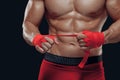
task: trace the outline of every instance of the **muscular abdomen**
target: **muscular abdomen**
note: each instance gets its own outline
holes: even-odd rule
[[[78,33],[84,30],[99,31],[101,31],[103,25],[105,21],[107,16],[106,13],[104,5],[105,1],[106,0],[97,0],[97,2],[96,1],[96,0],[63,0],[45,0],[46,8],[46,10],[47,14],[46,15],[48,20],[49,28],[50,26],[49,34],[66,34],[64,35],[74,34]],[[59,55],[71,57],[71,56],[74,57],[82,56],[84,55],[84,51],[82,50],[78,44],[76,37],[61,37],[57,36],[57,40],[59,41],[59,45],[57,44],[53,45],[52,49],[49,51],[51,52]],[[96,55],[100,54],[100,48],[96,49],[91,50],[92,55]],[[99,2],[99,5],[98,5],[95,3]]]

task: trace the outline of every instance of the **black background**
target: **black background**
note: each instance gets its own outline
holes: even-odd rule
[[[34,49],[35,48],[30,46],[23,40],[22,33],[22,24],[24,13],[25,8],[27,3],[27,0],[11,0],[2,2],[1,3],[2,6],[0,6],[0,21],[0,30],[1,36],[0,40],[1,45],[0,52],[0,73],[1,73],[0,80],[37,80],[38,75],[39,71],[40,64],[42,60],[43,56]],[[106,80],[120,80],[119,74],[120,70],[119,66],[120,56],[119,58],[120,52],[120,43],[115,43],[117,44],[108,44],[103,46],[103,59],[104,63]],[[48,29],[47,23],[46,22],[44,18],[40,28],[43,34],[46,34]],[[107,22],[103,28],[103,30],[105,30],[107,29],[110,24],[111,26],[112,21],[109,17],[107,21]],[[119,35],[118,37],[120,37]]]

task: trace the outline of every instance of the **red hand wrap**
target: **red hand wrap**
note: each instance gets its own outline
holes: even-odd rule
[[[104,45],[104,34],[100,32],[94,32],[86,31],[81,32],[87,36],[84,40],[86,42],[86,46],[91,46],[89,47],[95,48],[100,47],[103,43]],[[82,60],[78,66],[81,68],[83,68],[85,64],[86,63],[88,58],[90,54],[90,53],[89,49],[88,51],[85,51],[85,54]]]
[[[45,39],[45,36],[50,38],[54,40],[54,36],[46,35],[36,34],[38,35],[34,35],[36,36],[34,37],[32,42],[35,47],[37,45],[41,47],[42,46],[41,43],[46,42],[48,41]]]
[[[78,66],[81,68],[83,68],[85,64],[86,63],[90,53],[90,51],[85,51],[85,54],[82,60]]]
[[[104,34],[101,32],[94,32],[86,31],[81,32],[87,36],[88,37],[83,40],[86,42],[86,46],[91,46],[89,47],[95,48],[100,47],[103,43],[104,45]]]

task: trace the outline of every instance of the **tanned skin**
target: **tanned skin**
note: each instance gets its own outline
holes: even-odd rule
[[[47,37],[44,38],[48,41],[43,43],[42,42],[42,47],[36,46],[35,46],[37,50],[41,53],[49,52],[56,55],[68,57],[83,57],[85,52],[85,50],[90,50],[91,53],[90,56],[102,55],[102,51],[101,47],[97,48],[93,48],[87,47],[85,45],[86,43],[82,40],[87,37],[83,34],[81,32],[85,30],[96,31],[101,32],[101,30],[109,14],[111,16],[114,21],[114,23],[110,26],[108,26],[109,28],[103,32],[105,37],[105,44],[114,43],[120,42],[120,0],[29,0],[29,1],[26,8],[25,15],[23,23],[23,36],[27,43],[31,45],[32,45],[32,41],[33,39],[36,34],[40,33],[39,28],[39,26],[43,17],[44,13],[46,17],[49,25],[49,35],[53,34],[56,35],[62,34],[65,35],[77,34],[77,37],[60,36],[56,36],[55,41]],[[45,26],[40,26],[43,27]]]

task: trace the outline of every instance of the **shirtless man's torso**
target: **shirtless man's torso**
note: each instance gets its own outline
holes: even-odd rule
[[[42,43],[42,47],[38,46],[35,48],[41,53],[43,53],[48,52],[55,55],[59,56],[70,57],[83,57],[85,53],[85,50],[89,49],[89,48],[85,46],[85,42],[81,39],[87,37],[81,33],[82,31],[87,30],[91,31],[92,32],[101,32],[101,31],[106,20],[109,14],[111,16],[114,21],[114,23],[105,31],[103,31],[105,40],[104,43],[105,44],[111,43],[115,43],[120,41],[120,36],[119,38],[120,32],[120,4],[120,0],[29,0],[29,1],[26,8],[25,15],[23,23],[23,36],[27,43],[31,45],[33,39],[36,34],[40,34],[39,30],[39,26],[44,14],[45,14],[46,18],[48,22],[49,28],[49,35],[78,35],[77,37],[75,36],[56,36],[56,40],[58,43],[58,44],[48,37],[44,39],[48,40],[46,41],[48,42]],[[102,45],[99,47],[90,49],[90,56],[97,56],[102,55]],[[80,37],[81,41],[81,43],[79,43],[79,41],[78,37]],[[42,26],[40,27],[45,27],[43,26]]]
[[[89,1],[83,0],[49,0],[45,0],[46,11],[46,15],[48,20],[49,26],[50,27],[49,32],[51,34],[66,34],[70,35],[71,34],[75,34],[80,32],[84,30],[98,31],[102,31],[101,30],[105,21],[107,17],[107,15],[105,5],[105,0],[98,0],[100,1],[93,0]],[[57,40],[59,40],[59,45],[55,44],[51,49],[50,52],[54,53],[58,55],[70,57],[79,57],[84,55],[84,52],[78,44],[76,37],[59,37],[58,35]],[[91,56],[97,55],[101,55],[101,53],[102,53],[100,48],[96,48],[98,49],[92,49],[91,52]],[[97,4],[98,3],[100,4]]]
[[[119,0],[96,0],[98,1],[94,0],[30,0],[28,3],[28,5],[26,11],[25,22],[24,26],[34,26],[31,28],[32,27],[27,27],[30,29],[25,29],[25,33],[28,36],[24,35],[24,36],[28,38],[31,34],[32,32],[32,37],[37,33],[40,31],[36,30],[36,26],[37,28],[40,23],[41,18],[42,20],[43,14],[45,14],[48,21],[49,27],[49,34],[74,34],[79,33],[84,30],[97,31],[99,31],[100,32],[105,22],[108,15],[108,11],[112,18],[116,20],[119,19],[120,15],[116,15],[119,13],[120,14],[118,11],[120,10],[119,7]],[[71,57],[79,57],[84,55],[84,52],[78,44],[77,39],[74,37],[61,37],[57,36],[57,40],[59,41],[59,45],[55,44],[53,45],[51,49],[49,49],[49,53],[50,51],[51,53],[63,56]],[[97,48],[95,49],[91,49],[91,56],[100,55],[102,54],[101,48]],[[30,37],[31,38],[26,40],[28,40],[33,39]],[[33,29],[37,31],[32,31]],[[114,11],[115,10],[117,11]]]

